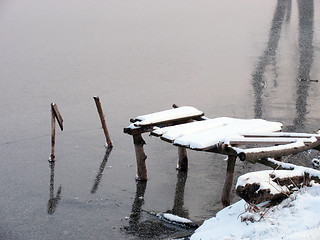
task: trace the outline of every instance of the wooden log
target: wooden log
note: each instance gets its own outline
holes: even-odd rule
[[[106,138],[106,142],[109,147],[113,147],[113,144],[110,137],[109,132],[107,128],[106,122],[105,119],[101,105],[100,100],[98,96],[94,96],[93,98],[94,98],[99,115],[101,122],[104,133]]]
[[[234,171],[235,167],[236,157],[231,155],[229,155],[228,158],[228,162],[226,175],[226,179],[224,185],[222,196],[221,200],[224,207],[231,205],[230,204],[230,196],[233,180]]]
[[[137,173],[136,180],[141,181],[145,181],[149,178],[147,178],[147,174],[146,161],[147,157],[144,151],[143,144],[144,146],[145,142],[142,137],[141,134],[136,134],[138,135],[133,135],[133,139],[136,157],[137,167]]]
[[[183,171],[187,171],[188,169],[188,161],[187,152],[186,148],[182,147],[178,147],[178,156],[179,158],[177,164],[177,169]]]
[[[230,146],[237,145],[257,144],[266,144],[273,145],[286,144],[293,143],[299,141],[301,141],[305,143],[312,143],[313,141],[313,139],[311,137],[307,138],[299,138],[281,137],[247,137],[245,138],[233,139],[229,141]]]
[[[245,150],[241,152],[238,153],[239,158],[243,161],[245,160],[254,163],[261,159],[270,157],[273,158],[295,154],[311,149],[319,149],[320,145],[320,140],[318,140],[311,143],[307,143],[303,144],[302,142],[298,142],[284,145],[280,148],[278,145],[278,147],[260,148]]]

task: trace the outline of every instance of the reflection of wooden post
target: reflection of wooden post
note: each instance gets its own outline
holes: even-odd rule
[[[49,161],[55,162],[55,132],[56,134],[55,125],[55,120],[56,118],[60,127],[61,131],[63,131],[63,120],[61,115],[58,109],[56,104],[55,103],[51,103],[51,153]]]
[[[134,134],[133,136],[133,140],[135,149],[137,165],[137,175],[136,179],[138,180],[145,181],[147,180],[147,173],[146,162],[147,157],[144,151],[143,146],[145,143],[145,142],[142,137],[141,134]]]
[[[180,170],[184,171],[188,170],[188,161],[187,152],[186,148],[182,147],[178,147],[178,154],[179,158],[177,164],[177,169]]]
[[[234,170],[235,166],[236,158],[237,157],[229,155],[228,158],[228,162],[226,175],[226,179],[224,185],[222,196],[221,200],[224,207],[229,206],[230,204],[230,194],[233,181]]]
[[[105,119],[101,105],[100,100],[98,96],[94,96],[93,98],[94,98],[96,105],[100,118],[102,126],[106,139],[107,144],[109,147],[113,147],[113,143],[112,142],[107,128]]]
[[[91,190],[91,192],[92,194],[96,192],[100,183],[101,179],[103,175],[103,172],[109,157],[112,149],[113,149],[112,147],[108,146],[103,160],[100,166],[99,171],[94,182],[94,184]]]

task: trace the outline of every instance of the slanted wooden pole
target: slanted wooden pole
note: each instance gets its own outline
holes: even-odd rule
[[[55,103],[51,103],[51,152],[49,161],[55,162],[55,138],[56,128],[56,124],[55,120],[57,119],[58,123],[60,127],[61,131],[63,131],[63,119],[60,113],[56,104]]]
[[[98,96],[94,96],[93,98],[94,98],[96,105],[100,118],[103,130],[106,138],[106,142],[109,147],[113,147],[113,144],[110,137],[107,127],[105,119],[101,105],[100,100]]]
[[[234,170],[235,166],[236,158],[235,156],[229,155],[228,158],[228,162],[226,175],[226,179],[224,185],[222,196],[221,200],[224,207],[229,206],[230,204],[230,194],[232,186],[233,180]]]
[[[51,152],[49,161],[50,161],[54,162],[55,160],[55,133],[56,131],[55,124],[56,126],[55,121],[55,116],[53,108],[51,108]]]
[[[142,137],[141,134],[135,134],[134,136],[133,134],[133,139],[136,156],[137,168],[137,173],[136,180],[141,181],[146,181],[147,179],[147,174],[146,161],[147,157],[144,151],[143,144],[144,146],[145,142]]]
[[[178,156],[179,158],[177,164],[177,169],[183,171],[187,171],[188,169],[188,161],[187,152],[186,148],[182,147],[178,147]]]

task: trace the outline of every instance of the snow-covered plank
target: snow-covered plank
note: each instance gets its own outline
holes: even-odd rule
[[[282,128],[282,124],[278,122],[272,122],[260,119],[246,119],[224,118],[220,118],[216,119],[212,119],[212,121],[208,120],[200,122],[196,124],[190,123],[172,127],[157,129],[154,132],[161,136],[162,140],[169,141],[178,146],[186,147],[197,150],[204,150],[214,146],[220,142],[227,143],[231,139],[235,137],[239,137],[248,132],[252,133],[267,132],[280,131]]]
[[[308,149],[317,148],[320,146],[320,140],[318,140],[314,137],[310,138],[311,142],[307,143],[302,142],[304,141],[299,141],[292,143],[275,146],[265,147],[251,148],[247,149],[233,148],[238,154],[239,158],[244,161],[244,160],[249,161],[254,163],[259,159],[270,157],[276,158],[274,157],[276,157],[289,155],[308,150]]]
[[[302,133],[282,132],[273,132],[271,133],[249,133],[242,135],[245,137],[262,137],[266,138],[273,137],[282,137],[287,138],[285,137],[296,138],[306,138],[315,137],[318,139],[320,139],[320,134],[316,134]]]
[[[157,124],[162,122],[178,120],[189,118],[201,117],[205,114],[201,111],[193,107],[188,106],[184,106],[182,107],[176,108],[168,110],[157,112],[150,114],[139,116],[135,118],[134,126],[139,127],[149,125]]]
[[[225,117],[221,117],[219,118],[210,119],[203,121],[197,121],[178,125],[169,127],[160,128],[156,128],[152,131],[152,135],[159,136],[160,136],[165,140],[171,142],[172,142],[176,139],[184,135],[194,134],[197,133],[216,128],[221,127],[232,122],[237,120],[237,119]]]
[[[229,140],[229,143],[231,146],[236,145],[256,144],[272,144],[270,145],[284,144],[295,143],[293,142],[301,141],[305,143],[311,143],[314,141],[314,137],[304,138],[300,138],[280,137],[246,137],[240,136],[242,137],[236,137]]]

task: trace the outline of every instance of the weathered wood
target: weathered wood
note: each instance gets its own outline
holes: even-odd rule
[[[144,146],[145,142],[140,134],[136,135],[133,135],[133,139],[136,156],[137,168],[137,173],[136,180],[141,181],[145,181],[149,178],[147,178],[147,174],[146,161],[147,157],[144,151],[143,144]]]
[[[187,152],[186,148],[180,147],[178,147],[178,156],[179,158],[177,164],[177,169],[183,171],[189,170],[188,169],[188,161]]]
[[[271,133],[257,133],[245,134],[242,136],[247,137],[255,137],[262,138],[277,137],[286,138],[284,137],[295,138],[306,138],[315,137],[318,139],[320,139],[320,134],[316,134],[302,133],[284,132],[273,132]]]
[[[51,153],[49,161],[50,161],[54,162],[55,160],[55,137],[56,129],[55,124],[56,126],[55,119],[55,115],[52,107],[51,116]]]
[[[250,204],[258,204],[263,202],[270,201],[268,204],[273,205],[280,203],[284,199],[286,198],[295,191],[299,189],[303,186],[309,186],[311,180],[309,174],[298,171],[284,170],[277,170],[275,171],[263,171],[259,173],[259,177],[262,177],[262,179],[252,182],[250,175],[253,174],[258,174],[256,173],[248,173],[238,178],[243,178],[240,180],[241,184],[238,184],[236,191],[237,195],[244,199],[244,200]],[[281,175],[277,175],[280,171]],[[254,175],[253,178],[257,178]]]
[[[101,105],[100,100],[98,96],[94,96],[93,98],[94,98],[99,115],[101,122],[104,133],[106,138],[106,142],[109,147],[113,147],[113,144],[110,137],[109,132],[107,128],[106,122],[105,119]]]
[[[63,119],[60,113],[56,104],[55,103],[51,103],[51,105],[52,111],[57,120],[58,123],[60,127],[61,131],[63,131]]]
[[[255,162],[270,167],[277,170],[291,170],[298,169],[301,171],[303,171],[305,176],[309,176],[311,180],[313,180],[318,183],[320,183],[320,171],[313,169],[305,167],[299,166],[293,165],[295,164],[286,163],[275,160],[271,158],[263,158],[265,159],[260,159]]]
[[[298,141],[302,141],[306,143],[312,143],[313,141],[313,139],[309,137],[310,138],[300,138],[280,137],[246,137],[242,139],[240,139],[230,140],[229,143],[231,146],[236,145],[258,144],[266,144],[273,145],[286,144],[293,143]]]
[[[239,158],[243,161],[245,160],[254,163],[258,161],[258,159],[269,158],[267,157],[274,158],[295,154],[311,149],[315,148],[315,149],[319,148],[320,144],[320,140],[317,140],[317,141],[310,143],[301,144],[293,143],[285,145],[281,148],[272,147],[260,149],[258,148],[254,149],[244,150],[243,151],[238,153]]]
[[[226,175],[226,179],[224,185],[222,196],[221,200],[224,207],[229,206],[230,204],[230,195],[233,182],[233,178],[235,166],[236,158],[237,157],[229,155],[231,156],[228,156],[228,162]]]

